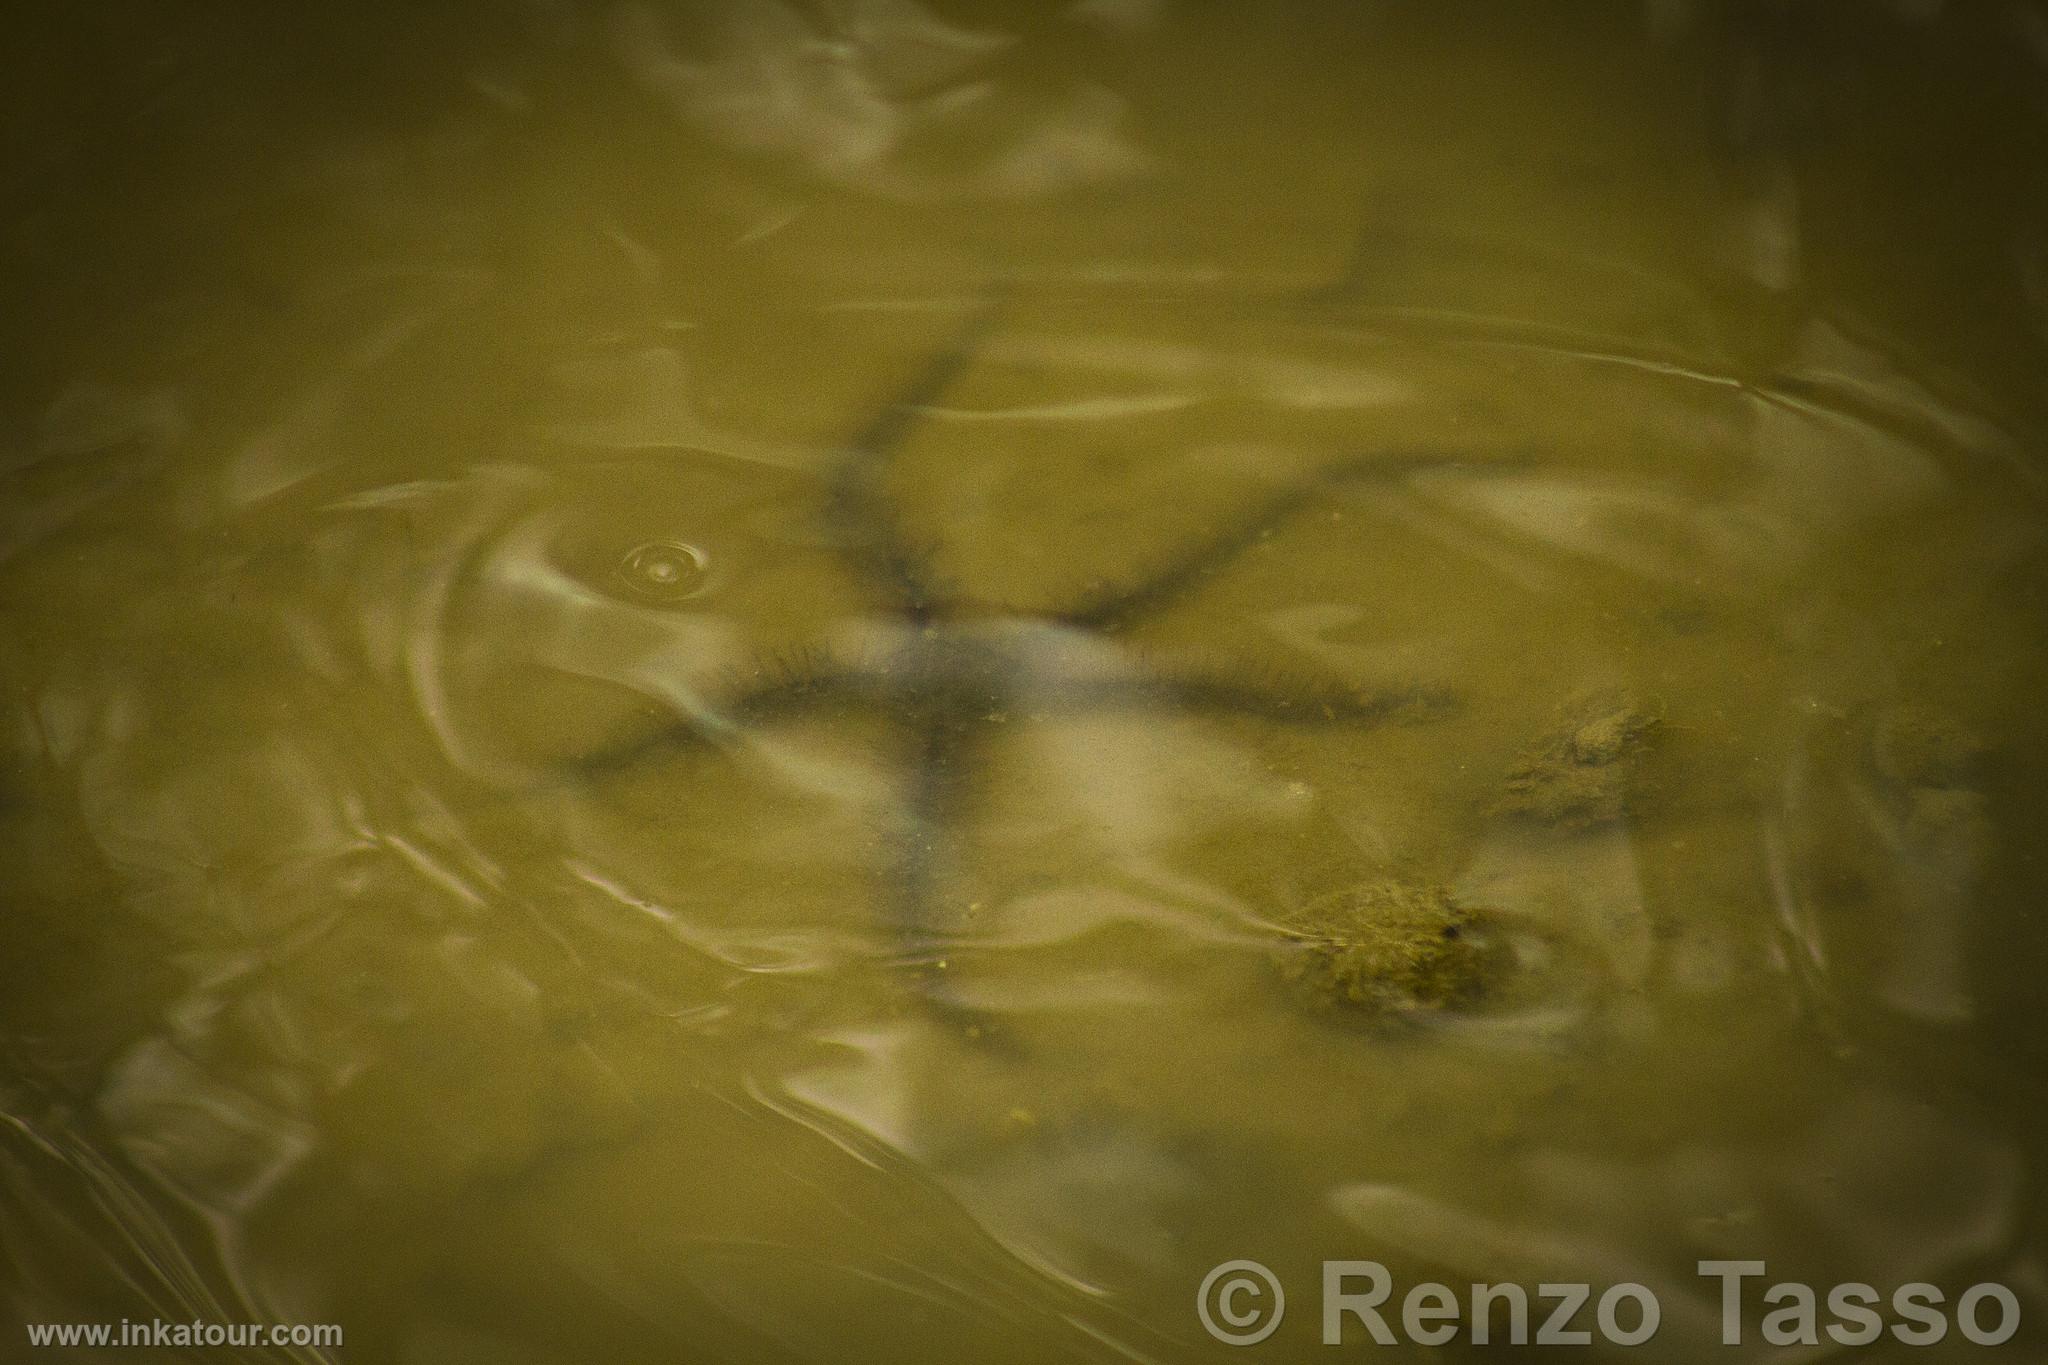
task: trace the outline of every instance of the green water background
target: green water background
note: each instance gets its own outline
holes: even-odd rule
[[[0,1318],[338,1321],[352,1361],[1314,1359],[1316,1261],[1375,1257],[1413,1278],[1643,1280],[1665,1301],[1659,1358],[1723,1360],[1697,1258],[1759,1256],[1791,1279],[2008,1283],[2041,1318],[2043,828],[2048,286],[2048,13],[2021,4],[844,5],[22,6],[11,15],[0,104],[0,1118]],[[1441,689],[1455,713],[1391,729],[1301,729],[1159,707],[1071,715],[1021,692],[971,773],[973,810],[936,834],[951,991],[1004,1026],[999,1049],[917,1006],[879,883],[902,836],[902,737],[883,720],[828,709],[737,733],[720,752],[566,781],[577,757],[677,717],[714,720],[737,680],[900,646],[906,629],[835,551],[820,475],[889,394],[997,296],[1001,318],[895,456],[884,492],[944,583],[1031,669],[1132,677],[1174,658],[1238,679]],[[1305,1009],[1272,968],[1272,918],[1386,877],[1450,889],[1515,935],[1523,978],[1498,1009],[1401,1035]],[[1586,690],[1626,694],[1664,717],[1620,821],[1572,829],[1502,815],[1502,780]],[[1275,489],[1372,451],[1461,461],[1322,496],[1160,615],[1114,637],[1057,627],[1047,613],[1170,558]],[[1238,1255],[1269,1262],[1298,1296],[1289,1325],[1251,1353],[1208,1343],[1192,1310],[1202,1272]]]

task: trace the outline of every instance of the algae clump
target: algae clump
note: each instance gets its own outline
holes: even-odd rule
[[[1522,752],[1509,772],[1495,807],[1498,813],[1571,829],[1587,829],[1617,821],[1630,812],[1641,789],[1640,764],[1662,729],[1662,716],[1621,690],[1584,694],[1566,703],[1544,736]]]
[[[1357,1011],[1384,1020],[1407,1018],[1472,1004],[1482,997],[1499,973],[1502,953],[1481,915],[1457,903],[1442,888],[1383,880],[1342,888],[1309,902],[1280,923],[1287,942],[1279,955],[1280,971],[1313,1006]]]

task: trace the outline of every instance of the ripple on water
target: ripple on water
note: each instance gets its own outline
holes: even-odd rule
[[[682,541],[651,541],[637,546],[625,554],[619,563],[618,577],[635,596],[658,602],[672,602],[686,600],[705,592],[710,576],[709,556],[704,550]]]

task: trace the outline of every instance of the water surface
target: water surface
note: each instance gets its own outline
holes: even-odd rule
[[[292,18],[224,5],[202,20],[112,3],[32,22],[0,163],[7,372],[0,380],[0,1301],[9,1320],[334,1321],[359,1362],[1315,1359],[1317,1261],[1373,1258],[1413,1280],[1641,1281],[1663,1302],[1659,1359],[1731,1359],[1698,1259],[1757,1258],[1809,1284],[2003,1281],[2040,1318],[2042,778],[2048,777],[2048,493],[2039,380],[2048,351],[2048,15],[2017,5],[1527,4],[534,3]],[[1291,972],[1304,918],[1365,888],[1448,898],[1484,926],[1486,978],[1451,1002],[1331,1003]],[[1211,1344],[1193,1310],[1203,1273],[1236,1256],[1273,1266],[1296,1309],[1257,1351]]]

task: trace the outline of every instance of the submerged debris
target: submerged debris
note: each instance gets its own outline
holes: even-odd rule
[[[1965,725],[1940,712],[1907,703],[1886,708],[1872,720],[1868,755],[1874,771],[1887,785],[1902,790],[1926,788],[1968,788],[1980,782],[1989,751],[1984,739]]]
[[[1557,723],[1517,759],[1495,804],[1495,812],[1571,829],[1586,829],[1615,821],[1628,814],[1641,790],[1641,762],[1662,728],[1662,717],[1624,691],[1608,690],[1579,695],[1560,709]]]
[[[1287,942],[1277,958],[1283,975],[1316,1007],[1353,1010],[1389,1020],[1468,1005],[1482,997],[1498,976],[1503,956],[1482,915],[1458,904],[1441,888],[1390,880],[1352,885],[1317,898],[1284,919],[1279,927]]]
[[[1982,736],[1948,714],[1909,703],[1883,708],[1871,721],[1866,758],[1880,800],[1889,805],[1901,836],[1923,849],[1935,842],[1954,849],[1960,844],[1980,857],[1989,842],[1988,799],[1983,788],[1992,751]]]

